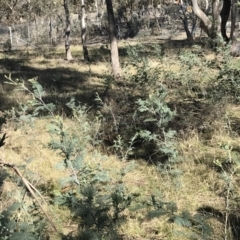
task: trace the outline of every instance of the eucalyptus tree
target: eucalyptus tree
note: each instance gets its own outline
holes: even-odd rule
[[[84,60],[89,60],[88,50],[87,45],[87,38],[86,40],[87,34],[87,29],[86,18],[86,14],[85,1],[83,0],[81,0],[81,35],[83,50]]]
[[[49,29],[48,28],[49,38],[49,43],[54,44],[56,39],[54,40],[53,28],[53,23],[59,10],[62,6],[62,0],[50,0],[52,1],[46,0],[39,1],[37,0],[33,0],[29,1],[29,0],[26,7],[28,16],[27,17],[28,22],[31,22],[32,20],[36,21],[36,23],[39,21],[46,23],[48,23]]]
[[[221,32],[223,39],[227,42],[229,42],[230,39],[229,38],[227,35],[226,30],[226,25],[229,18],[231,6],[231,1],[227,0],[223,0],[223,6],[222,10],[220,14],[221,18]]]
[[[6,25],[15,24],[19,22],[22,16],[23,12],[23,8],[26,3],[25,1],[15,0],[0,0],[0,23]]]
[[[240,12],[239,2],[236,0],[232,0],[231,15],[231,30],[230,39],[232,42],[232,46],[231,50],[234,55],[240,55],[240,39],[239,41],[240,34],[238,30],[239,30],[239,26]]]
[[[224,40],[227,42],[231,41],[232,46],[231,50],[232,54],[236,55],[240,55],[240,43],[238,39],[239,37],[239,33],[236,28],[236,24],[239,19],[239,8],[238,1],[236,0],[223,0],[223,2],[221,10],[219,10],[220,8],[219,4],[220,4],[219,0],[212,0],[212,15],[211,19],[201,10],[198,4],[198,0],[191,0],[192,2],[193,10],[195,15],[201,19],[202,23],[203,29],[207,34],[208,36],[212,38],[216,38],[219,31],[220,30],[221,30],[221,34]],[[230,14],[230,10],[231,12],[231,31],[230,36],[227,36],[226,29],[227,22],[229,18]],[[220,18],[221,16],[221,20],[220,22]]]
[[[16,24],[22,21],[29,21],[33,20],[37,17],[41,17],[47,15],[55,9],[59,8],[60,0],[44,0],[40,1],[36,0],[0,0],[0,20],[2,24]]]
[[[117,30],[115,22],[114,13],[113,11],[112,0],[106,0],[106,4],[108,16],[109,32],[109,36],[111,52],[111,59],[112,69],[113,75],[116,79],[121,77],[121,71],[119,59],[118,45],[117,38]]]
[[[71,60],[73,59],[72,56],[70,46],[70,33],[71,29],[70,16],[68,2],[68,0],[63,0],[63,4],[65,12],[66,23],[65,30],[65,46],[66,58],[67,60]]]

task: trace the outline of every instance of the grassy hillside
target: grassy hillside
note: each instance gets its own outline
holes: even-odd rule
[[[23,175],[39,192],[43,199],[32,196],[23,181],[10,166],[5,165],[0,169],[1,183],[1,216],[0,239],[14,239],[17,234],[30,239],[163,239],[239,239],[239,181],[240,139],[239,86],[240,68],[239,59],[231,57],[227,48],[220,44],[214,51],[208,47],[196,45],[184,47],[179,39],[165,44],[151,43],[120,43],[120,52],[123,74],[123,79],[119,83],[112,79],[108,48],[104,46],[92,46],[89,50],[92,61],[88,64],[83,61],[80,47],[73,47],[72,52],[75,58],[71,63],[63,60],[64,50],[60,48],[39,51],[1,53],[1,117],[5,122],[2,126],[1,136],[6,133],[5,145],[0,148],[0,162],[14,164]]]

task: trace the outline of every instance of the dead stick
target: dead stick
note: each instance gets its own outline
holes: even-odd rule
[[[22,180],[26,187],[32,195],[37,202],[42,211],[52,226],[55,231],[60,235],[61,235],[54,224],[49,216],[43,208],[40,202],[34,192],[33,189],[39,194],[42,199],[43,199],[40,193],[36,189],[28,180],[24,178],[18,169],[14,164],[7,163],[0,159],[0,164],[7,167],[12,168],[16,173]]]

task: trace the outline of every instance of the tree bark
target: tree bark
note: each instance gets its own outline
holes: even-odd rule
[[[231,28],[230,39],[232,42],[231,50],[231,54],[235,56],[240,56],[240,48],[239,33],[240,32],[236,31],[236,23],[239,24],[238,22],[239,18],[239,12],[238,1],[236,0],[232,0],[231,17]]]
[[[227,43],[231,40],[232,43],[231,48],[231,54],[235,56],[240,56],[240,43],[239,39],[240,35],[238,31],[236,31],[236,23],[238,23],[239,17],[239,12],[240,8],[238,6],[238,0],[223,0],[223,4],[222,9],[220,13],[221,21],[220,30],[221,28],[221,34],[223,38]],[[220,20],[219,19],[219,0],[213,0],[212,4],[213,8],[213,12],[212,14],[213,18],[213,22],[210,21],[204,12],[200,9],[198,5],[197,0],[192,0],[193,9],[195,14],[202,20],[204,26],[203,30],[212,38],[215,38],[217,35],[218,28]],[[226,31],[226,26],[230,13],[230,9],[231,11],[231,29],[230,38],[227,36]]]
[[[100,29],[99,15],[99,11],[98,0],[95,0],[95,5],[96,9],[97,19],[98,26]]]
[[[112,4],[112,0],[106,0],[107,11],[108,13],[109,32],[110,43],[111,51],[111,59],[113,75],[116,79],[117,78],[121,77],[121,72],[119,60],[118,46],[117,39],[117,33],[116,29],[115,22],[114,14]]]
[[[224,40],[224,41],[229,42],[230,39],[229,38],[226,33],[226,25],[229,18],[231,6],[231,0],[223,0],[223,4],[222,9],[220,13],[221,21],[221,34]]]
[[[188,7],[181,2],[180,4],[181,10],[183,17],[180,17],[182,20],[184,27],[185,33],[186,31],[187,39],[190,43],[191,42],[194,40],[196,27],[196,23],[197,17],[192,13],[192,9],[188,10]],[[191,16],[192,24],[192,28],[190,32],[189,28],[187,12],[189,12]]]
[[[207,34],[208,36],[212,38],[216,37],[216,32],[214,31],[212,22],[208,19],[207,15],[202,11],[198,5],[197,0],[192,0],[192,4],[194,13],[196,16],[200,18],[203,23],[204,27],[203,29]]]
[[[214,32],[217,33],[220,29],[220,20],[221,22],[220,15],[219,7],[220,3],[219,0],[213,0],[212,3],[212,12],[213,10],[212,15],[213,19],[212,23],[213,25],[212,27]]]
[[[64,0],[64,4],[63,4],[65,11],[66,20],[65,37],[65,46],[66,58],[67,60],[71,60],[73,59],[72,56],[70,48],[70,29],[71,31],[70,26],[70,15],[68,5],[68,0]]]
[[[52,46],[53,42],[52,31],[52,19],[50,14],[49,19],[49,37],[50,43]]]
[[[83,50],[84,59],[85,61],[89,61],[89,58],[87,44],[87,30],[86,19],[85,2],[84,0],[81,0],[81,35]]]
[[[234,39],[236,36],[236,31],[235,31],[237,19],[238,19],[238,1],[236,0],[232,0],[231,3],[231,29],[230,38],[233,42],[235,39]]]

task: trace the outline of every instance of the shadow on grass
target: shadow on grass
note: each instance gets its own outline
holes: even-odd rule
[[[151,47],[154,43],[160,46],[165,50],[175,51],[177,53],[182,49],[189,48],[193,45],[198,45],[201,47],[209,48],[208,38],[197,39],[193,42],[190,42],[185,39],[177,39],[179,40],[171,39],[163,39],[159,36],[145,36],[147,37],[135,38],[129,38],[123,41],[119,40],[119,54],[120,58],[123,57],[127,57],[127,51],[128,45],[135,44],[140,44],[146,46],[146,52],[142,52],[151,56]],[[9,52],[5,55],[19,55],[20,60],[22,57],[29,58],[38,56],[42,56],[46,59],[41,63],[44,64],[49,60],[54,59],[64,59],[65,57],[64,49],[60,50],[55,47],[48,47],[46,48],[40,48],[35,50],[31,52],[23,51],[15,51]],[[90,62],[98,62],[105,61],[110,62],[110,46],[109,42],[105,40],[99,40],[98,42],[90,43],[89,42],[88,47]],[[82,47],[81,46],[74,48],[72,52],[74,59],[83,59]],[[125,43],[123,47],[121,43]]]
[[[238,240],[240,239],[240,216],[238,213],[234,212],[235,213],[228,213],[226,230],[228,231],[230,230],[231,239]],[[224,226],[226,223],[226,214],[210,206],[205,206],[200,208],[197,211],[203,214],[216,219],[222,223]],[[226,235],[225,237],[227,237]]]
[[[45,98],[46,103],[52,102],[56,103],[58,109],[66,110],[65,105],[70,99],[73,95],[77,101],[91,106],[95,104],[95,92],[99,92],[100,96],[105,90],[104,86],[100,82],[108,76],[102,74],[98,74],[93,72],[81,71],[81,66],[86,63],[80,60],[74,60],[75,64],[79,64],[79,71],[71,68],[71,62],[66,62],[65,67],[45,68],[36,68],[27,66],[29,59],[34,57],[34,53],[29,57],[23,54],[21,58],[21,52],[15,52],[20,57],[17,59],[10,59],[6,57],[0,60],[0,88],[2,84],[1,105],[0,110],[8,109],[15,103],[11,93],[13,89],[13,87],[4,83],[5,79],[4,75],[12,74],[12,78],[14,79],[18,78],[26,80],[34,77],[38,77],[38,81],[47,92],[47,96]],[[178,116],[172,123],[172,128],[176,130],[187,131],[187,130],[196,129],[203,132],[209,133],[211,126],[207,126],[215,116],[213,113],[215,109],[213,105],[201,102],[198,102],[193,99],[189,102],[183,102],[179,101],[175,103],[171,103],[172,109],[178,109]],[[125,89],[122,98],[118,88],[110,90],[112,91],[112,99],[116,99],[116,106],[117,110],[116,114],[121,116],[123,120],[126,119],[126,112],[130,109],[126,109],[126,103],[123,107],[119,106],[124,102],[126,92],[131,104],[135,104],[136,98],[130,99],[133,95],[131,88]],[[185,40],[169,40],[164,43],[159,41],[146,42],[142,43],[146,46],[141,53],[151,56],[151,51],[153,51],[152,44],[169,47],[171,45],[174,50],[178,49],[181,46],[189,46],[189,43]],[[94,59],[93,64],[103,61],[110,62],[110,50],[104,45],[90,48],[89,50],[91,58]],[[57,59],[64,53],[55,52],[57,53],[43,52],[44,57],[41,64],[47,65],[50,58],[51,59]],[[127,56],[127,46],[119,48],[120,56],[123,57]],[[101,79],[93,84],[89,84],[88,79],[94,77]],[[143,98],[146,96],[139,96],[138,98]],[[117,134],[110,134],[110,136],[114,136]],[[132,108],[129,113],[132,114]],[[122,108],[124,112],[120,112]],[[111,138],[109,142],[113,142]],[[61,59],[62,64],[63,59]]]
[[[177,110],[177,115],[171,123],[171,128],[177,131],[181,134],[185,135],[190,134],[193,130],[198,132],[204,140],[210,140],[214,132],[214,121],[219,118],[219,116],[223,114],[224,108],[219,106],[219,104],[213,104],[210,102],[202,101],[195,99],[189,99],[189,101],[185,101],[173,102],[170,103],[170,108]]]
[[[7,81],[5,76],[9,76],[10,72],[13,80],[20,79],[25,81],[26,86],[29,86],[28,79],[37,77],[37,81],[41,84],[46,92],[47,92],[45,100],[51,102],[51,101],[56,102],[60,105],[68,102],[71,97],[75,96],[77,101],[91,105],[93,100],[92,98],[95,92],[102,91],[103,87],[100,81],[93,84],[89,84],[89,78],[96,78],[103,79],[107,76],[92,72],[90,68],[88,72],[85,63],[78,61],[79,67],[79,71],[71,68],[71,62],[66,62],[66,66],[62,67],[61,66],[53,68],[38,68],[27,66],[28,59],[11,59],[5,58],[0,60],[0,100],[1,104],[0,106],[0,110],[6,110],[10,108],[15,105],[16,107],[16,97],[19,94],[12,92],[17,87],[6,83]],[[85,72],[81,71],[82,64],[85,64]],[[76,61],[73,63],[76,65]],[[20,93],[23,95],[25,93]]]

